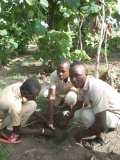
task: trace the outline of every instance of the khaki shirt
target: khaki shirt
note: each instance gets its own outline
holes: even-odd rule
[[[56,89],[56,93],[57,95],[61,95],[61,96],[66,94],[70,89],[72,86],[72,84],[69,77],[68,78],[67,82],[65,82],[58,77],[57,72],[58,71],[55,71],[51,74],[50,79],[50,88],[52,89]]]
[[[3,90],[0,94],[0,112],[7,113],[12,116],[11,117],[11,118],[14,117],[13,120],[13,127],[14,125],[16,126],[20,124],[20,116],[19,116],[22,110],[22,99],[20,91],[20,87],[22,84],[23,83],[20,82],[10,85],[4,89]]]
[[[58,71],[55,71],[51,74],[50,79],[50,89],[56,90],[56,96],[50,96],[51,101],[52,100],[55,100],[55,106],[59,106],[64,99],[66,94],[71,90],[75,90],[73,91],[77,92],[77,90],[72,84],[69,77],[68,78],[67,82],[65,82],[58,77],[57,72]]]
[[[120,114],[120,94],[113,88],[110,85],[103,81],[99,79],[93,78],[95,77],[88,76],[86,80],[86,82],[83,88],[82,90],[81,88],[79,95],[79,99],[84,101],[84,103],[90,103],[94,113],[96,114],[97,113],[108,110],[109,111],[114,112],[112,113]]]

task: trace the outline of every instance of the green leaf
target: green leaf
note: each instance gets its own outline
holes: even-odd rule
[[[87,6],[85,6],[81,7],[81,10],[87,12],[88,12],[89,8],[88,4]]]
[[[47,6],[48,8],[48,1],[46,0],[40,0],[40,2],[41,6],[46,8]]]
[[[80,5],[80,0],[66,0],[67,3],[74,7],[79,7]]]
[[[83,61],[88,60],[89,61],[91,59],[87,54],[85,51],[86,50],[78,50],[76,49],[75,51],[71,52],[71,53],[70,57],[69,57],[71,61],[73,61],[77,59],[79,59]]]
[[[3,36],[7,36],[7,30],[5,29],[1,30],[0,31],[0,35]]]
[[[11,47],[16,49],[17,47],[18,49],[18,43],[13,40],[15,39],[12,38],[10,39],[9,40],[10,45],[11,43]]]
[[[1,2],[0,4],[0,14],[2,10],[1,6]]]
[[[100,10],[102,8],[94,3],[91,3],[90,10],[91,13],[98,13]]]
[[[91,14],[95,13],[98,13],[100,10],[102,8],[94,3],[91,3],[88,7],[88,5],[81,7],[81,10],[86,13],[90,14],[93,13]]]
[[[19,2],[20,4],[24,2],[24,0],[19,0]]]
[[[8,0],[3,0],[4,3],[8,3]]]
[[[25,0],[27,4],[31,6],[34,5],[36,0]]]
[[[47,31],[47,27],[43,25],[45,24],[42,23],[43,21],[37,19],[37,20],[34,21],[32,25],[32,29],[34,33],[39,33],[43,34]]]
[[[34,15],[34,11],[33,10],[29,10],[28,13],[28,17],[32,19]]]

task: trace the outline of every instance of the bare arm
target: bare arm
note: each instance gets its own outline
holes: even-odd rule
[[[73,118],[75,111],[79,109],[83,106],[83,101],[78,101],[72,108],[68,107],[70,112],[69,116],[67,118],[69,121],[72,117]]]
[[[53,128],[54,118],[54,109],[55,105],[56,93],[56,89],[50,89],[49,92],[48,103],[48,107],[49,119],[49,123],[48,121],[50,128]]]
[[[93,125],[89,128],[90,133],[93,134],[91,133],[95,134],[93,133],[97,134],[105,130],[106,126],[106,111],[102,111],[104,112],[97,113],[95,116],[95,121]]]
[[[102,111],[104,112],[97,113],[95,116],[95,121],[93,125],[87,129],[82,131],[81,130],[78,132],[77,133],[75,136],[76,140],[78,141],[82,139],[83,138],[91,136],[96,135],[96,136],[101,134],[101,131],[102,133],[105,129],[106,125],[106,111]]]

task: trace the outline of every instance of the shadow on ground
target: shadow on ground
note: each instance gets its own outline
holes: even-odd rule
[[[53,143],[51,143],[43,138],[37,139],[39,138],[28,137],[30,138],[24,138],[22,143],[18,145],[8,145],[7,148],[9,151],[9,156],[10,160],[32,160],[118,160],[120,159],[120,155],[117,154],[112,152],[108,153],[98,151],[94,151],[88,150],[82,147],[75,144],[71,144],[67,142],[66,143],[66,144],[59,145],[59,144],[57,145]]]
[[[10,63],[6,66],[2,68],[1,67],[0,74],[0,87],[1,89],[5,87],[5,86],[15,82],[18,81],[23,80],[29,77],[36,77],[40,79],[41,80],[42,80],[44,74],[48,75],[49,67],[46,66],[42,64],[42,62],[40,60],[36,61],[31,55],[29,56],[20,57],[10,61]]]

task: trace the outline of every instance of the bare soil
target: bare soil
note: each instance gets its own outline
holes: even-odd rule
[[[95,146],[93,150],[90,150],[85,148],[81,145],[76,144],[74,140],[69,139],[63,142],[55,143],[54,140],[46,139],[43,137],[36,137],[28,136],[23,138],[23,142],[21,144],[11,145],[7,145],[7,149],[9,153],[9,159],[11,160],[15,159],[14,160],[39,160],[119,160],[120,158],[120,145],[119,140],[120,142],[120,137],[119,133],[115,131],[115,132],[104,135],[104,139],[106,140],[106,144],[103,146]]]
[[[64,135],[64,130],[59,130],[58,133],[58,137],[56,138],[52,137],[50,138],[42,136],[37,137],[33,136],[24,136],[22,139],[22,143],[18,144],[12,144],[5,145],[4,143],[3,147],[6,149],[9,156],[9,160],[119,160],[120,158],[120,131],[118,128],[117,130],[106,134],[103,134],[104,139],[106,143],[102,146],[97,146],[97,145],[91,150],[92,149],[87,149],[81,145],[76,144],[72,136],[66,135]],[[23,64],[23,60],[19,59],[9,65],[5,68],[1,69],[0,74],[1,89],[2,88],[12,82],[14,82],[20,80],[32,75],[36,72],[36,68],[39,69],[38,64],[37,64],[37,68],[35,65],[32,71],[32,65],[26,66],[22,66]],[[119,59],[118,61],[113,62],[113,66],[119,67],[120,65]],[[91,68],[91,70],[95,70],[95,65],[91,64],[86,67]],[[37,69],[37,76],[39,76],[39,72]],[[31,62],[34,66],[36,63]]]

